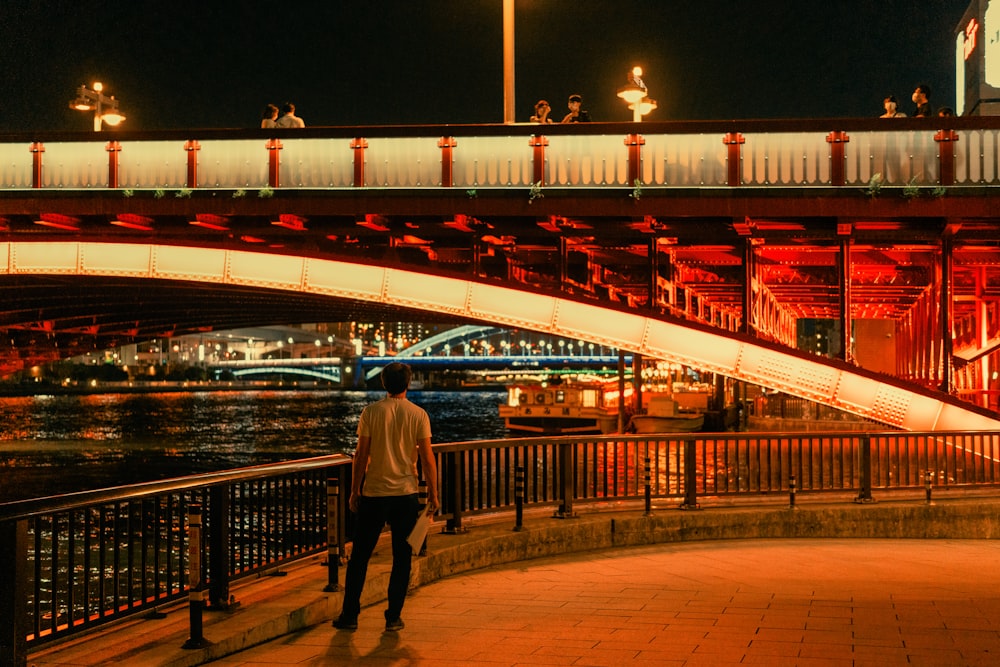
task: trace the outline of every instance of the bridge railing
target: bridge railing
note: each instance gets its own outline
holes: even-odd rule
[[[289,131],[235,130],[195,130],[146,133],[54,134],[47,136],[0,135],[0,190],[53,189],[69,190],[312,189],[527,188],[541,186],[587,189],[617,187],[685,188],[869,186],[874,179],[884,185],[949,186],[997,185],[1000,181],[1000,121],[986,117],[881,120],[855,119],[649,123],[592,123],[585,127],[512,125],[316,128]]]
[[[28,651],[64,637],[201,592],[209,610],[231,606],[230,583],[312,554],[327,552],[328,590],[336,589],[345,542],[353,526],[346,506],[351,470],[349,457],[337,455],[137,485],[0,505],[0,608],[0,664],[25,665]],[[801,433],[670,434],[552,437],[436,444],[445,532],[462,530],[465,517],[513,511],[518,507],[552,507],[556,517],[572,517],[583,504],[656,499],[693,509],[716,498],[759,500],[762,496],[790,493],[794,479],[798,492],[849,492],[860,501],[872,499],[874,491],[988,487],[1000,486],[1000,432],[878,433]],[[201,542],[191,545],[191,511],[201,507]],[[192,560],[206,564],[203,576],[191,586]]]

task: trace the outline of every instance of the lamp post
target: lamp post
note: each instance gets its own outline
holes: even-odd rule
[[[104,123],[111,126],[116,126],[125,120],[125,116],[118,109],[119,101],[112,96],[104,96],[103,91],[103,85],[99,82],[95,82],[92,89],[88,89],[85,85],[81,85],[77,91],[77,97],[68,104],[71,109],[82,111],[94,111],[94,132],[100,132]]]
[[[504,92],[504,124],[511,124],[515,122],[514,47],[514,0],[503,0],[503,70]]]
[[[642,68],[636,65],[629,74],[629,83],[618,91],[617,96],[623,99],[633,111],[633,122],[641,122],[643,116],[657,108],[657,101],[649,99],[647,95],[648,91],[642,79]]]

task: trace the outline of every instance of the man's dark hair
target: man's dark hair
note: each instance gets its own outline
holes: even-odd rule
[[[924,83],[916,85],[916,89],[921,92],[922,92],[926,99],[930,100],[931,96],[931,90],[930,86]]]
[[[381,381],[383,386],[389,394],[393,395],[402,394],[408,387],[412,376],[411,368],[406,364],[394,362],[386,366],[381,372]]]
[[[282,107],[282,113],[286,114],[290,113],[294,113],[296,108],[294,104],[290,102],[286,102]]]

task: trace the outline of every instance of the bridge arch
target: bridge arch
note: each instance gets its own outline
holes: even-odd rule
[[[997,430],[1000,422],[993,414],[950,397],[835,361],[823,360],[740,335],[684,321],[655,318],[648,314],[623,310],[613,305],[524,290],[452,276],[435,275],[356,262],[218,248],[90,241],[14,241],[0,244],[0,275],[54,275],[167,280],[282,290],[446,314],[459,319],[587,340],[654,358],[704,369],[815,401],[906,430]]]

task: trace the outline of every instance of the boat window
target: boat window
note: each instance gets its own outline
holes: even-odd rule
[[[557,390],[555,393],[555,403],[560,404],[565,402],[565,390]]]
[[[598,390],[594,389],[586,389],[581,392],[581,407],[598,407]]]

